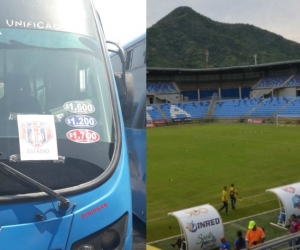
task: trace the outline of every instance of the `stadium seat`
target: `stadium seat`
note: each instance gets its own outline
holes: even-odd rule
[[[248,117],[265,118],[274,116],[276,114],[286,105],[292,100],[292,97],[273,97],[275,98],[269,97],[271,98],[264,99],[264,102],[250,113],[246,116]]]
[[[147,82],[147,91],[150,93],[155,93],[159,94],[168,93],[177,93],[176,87],[175,87],[173,82]]]
[[[246,99],[229,100],[217,101],[214,112],[212,117],[215,118],[240,118],[245,116],[248,112],[259,104],[262,100],[262,98],[256,98],[252,99],[244,98]]]
[[[259,82],[255,88],[269,88],[278,87],[282,85],[287,81],[290,76],[291,75],[283,75],[281,76],[275,76],[265,77]]]

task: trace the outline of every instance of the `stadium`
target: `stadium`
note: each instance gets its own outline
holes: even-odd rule
[[[156,124],[165,122],[169,123],[196,120],[219,120],[244,121],[249,118],[254,122],[262,121],[273,122],[277,115],[288,118],[300,117],[299,101],[300,91],[300,61],[292,61],[288,62],[259,65],[212,69],[171,69],[147,68],[147,122]]]
[[[266,64],[220,68],[194,69],[166,68],[147,68],[147,192],[147,248],[172,249],[171,245],[181,234],[179,223],[170,213],[176,211],[206,204],[210,204],[218,210],[221,206],[221,192],[224,185],[229,186],[234,183],[243,199],[237,202],[237,210],[229,210],[229,214],[221,213],[225,237],[233,245],[237,230],[242,230],[246,234],[248,222],[254,220],[266,230],[266,243],[271,244],[274,249],[280,245],[281,249],[288,248],[287,227],[278,225],[281,217],[283,205],[275,194],[266,190],[299,182],[297,171],[299,162],[300,138],[299,130],[300,118],[300,60]]]

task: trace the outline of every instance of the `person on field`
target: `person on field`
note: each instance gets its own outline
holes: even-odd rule
[[[228,213],[228,197],[227,188],[225,185],[222,192],[222,199],[223,205],[218,211],[220,212],[225,208],[226,213]]]
[[[228,241],[227,242],[224,236],[223,238],[222,236],[221,241],[219,248],[221,250],[230,250],[230,245]]]
[[[239,196],[239,195],[236,188],[235,188],[234,184],[231,184],[231,186],[229,190],[229,192],[231,203],[231,208],[234,209],[235,209],[236,200],[236,196],[240,197]]]
[[[178,246],[179,249],[186,250],[186,247],[185,238],[180,238],[182,237],[178,238],[174,244],[171,244],[171,245],[173,248],[177,246]]]
[[[242,234],[242,231],[238,231],[237,233],[237,237],[234,242],[234,250],[238,250],[245,249],[246,247],[246,241]]]
[[[245,237],[247,249],[258,244],[260,244],[264,242],[265,238],[265,234],[264,230],[256,225],[255,221],[251,220],[253,221],[250,221],[248,226],[248,230]]]

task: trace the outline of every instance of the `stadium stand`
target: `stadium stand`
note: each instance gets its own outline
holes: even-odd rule
[[[253,111],[248,114],[247,113],[247,117],[254,117],[258,118],[259,117],[264,118],[268,118],[273,116],[277,114],[279,111],[281,109],[287,105],[288,105],[290,101],[294,98],[290,97],[269,97],[271,98],[267,98],[256,107]]]
[[[163,120],[169,122],[202,121],[210,121],[214,120],[238,122],[249,122],[254,119],[265,122],[275,122],[277,118],[284,119],[284,117],[294,116],[298,119],[300,125],[300,60],[288,62],[253,66],[234,67],[226,69],[201,69],[197,70],[185,69],[167,69],[149,68],[147,75],[147,121]]]
[[[155,104],[148,105],[146,109],[147,111],[147,121],[152,121],[165,119],[165,117],[170,121],[173,119],[182,118],[199,119],[203,119],[207,113],[210,103],[209,101],[204,101],[202,102],[188,102],[172,104],[159,104],[155,105]],[[162,111],[163,115],[161,113]]]
[[[231,100],[220,100],[216,101],[211,118],[214,119],[225,119],[258,118],[271,118],[277,115],[296,116],[300,117],[300,96],[298,97],[281,97],[259,98],[247,98]],[[200,102],[187,102],[168,104],[169,103],[159,104],[154,104],[148,105],[146,109],[147,113],[147,122],[162,120],[167,120],[171,122],[175,119],[198,120],[205,119],[209,111],[210,101],[204,101]]]
[[[178,118],[191,118],[191,115],[187,112],[185,110],[186,103],[179,103],[175,104],[164,104],[160,105],[161,110],[163,111],[168,119],[169,120],[175,119]]]
[[[210,103],[209,101],[206,101],[202,102],[189,102],[184,105],[183,104],[183,109],[188,113],[189,113],[192,119],[203,119],[207,113]]]
[[[147,91],[150,93],[162,94],[163,93],[177,93],[177,89],[176,88],[172,82],[147,82]]]
[[[295,98],[286,106],[279,112],[278,111],[278,115],[291,116],[300,116],[300,98],[299,96]]]
[[[212,116],[212,118],[241,118],[243,117],[250,111],[258,105],[263,101],[263,98],[253,98],[251,99],[247,98],[243,98],[245,99],[231,100],[217,101],[214,112]]]
[[[277,76],[265,77],[254,87],[257,88],[272,88],[281,86],[292,76],[288,75],[283,75],[281,76]]]
[[[290,78],[286,84],[287,87],[295,86],[299,86],[300,84],[300,74],[298,74],[294,75],[291,79]]]
[[[147,122],[150,122],[158,120],[163,120],[164,118],[163,116],[156,106],[157,105],[151,104],[153,105],[148,105],[146,108],[146,116]]]

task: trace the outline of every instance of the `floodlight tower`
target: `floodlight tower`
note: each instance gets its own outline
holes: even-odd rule
[[[257,54],[252,55],[254,56],[254,60],[256,66],[257,64]]]
[[[209,51],[206,49],[204,52],[204,53],[206,57],[206,68],[209,68],[209,59],[208,61],[209,55]]]

